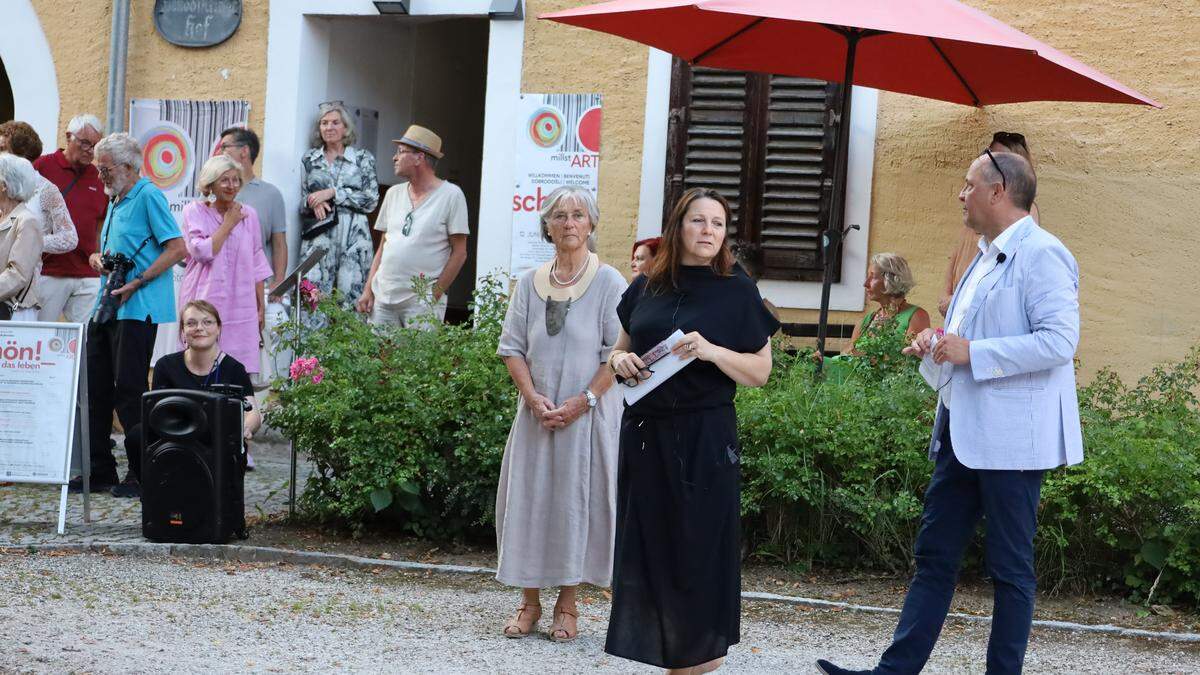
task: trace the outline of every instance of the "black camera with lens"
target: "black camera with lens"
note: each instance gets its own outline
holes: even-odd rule
[[[104,252],[101,258],[102,265],[109,273],[93,320],[97,323],[106,323],[115,318],[120,302],[120,298],[112,295],[112,291],[119,289],[127,283],[127,276],[134,267],[134,262],[124,254],[119,252],[114,253]]]

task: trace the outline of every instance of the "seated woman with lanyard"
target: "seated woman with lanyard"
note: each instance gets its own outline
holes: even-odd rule
[[[251,407],[243,416],[244,442],[248,442],[254,433],[262,425],[262,416],[254,405],[253,388],[245,367],[220,349],[221,320],[217,309],[206,300],[193,300],[184,305],[180,318],[180,330],[185,350],[160,357],[154,367],[152,389],[180,389],[203,390],[213,385],[233,385],[240,388]],[[130,468],[140,477],[142,430],[139,423],[127,432],[125,442],[130,460],[140,465]],[[113,488],[113,497],[140,497],[140,484],[121,483]]]

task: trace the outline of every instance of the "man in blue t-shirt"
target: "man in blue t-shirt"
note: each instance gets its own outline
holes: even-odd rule
[[[140,453],[128,453],[130,471],[120,485],[110,441],[114,408],[123,428],[130,429],[140,422],[141,395],[145,392],[158,324],[176,320],[174,287],[170,269],[187,255],[183,238],[162,191],[138,173],[143,160],[140,145],[127,133],[116,133],[103,138],[95,147],[95,164],[110,200],[100,238],[99,252],[90,255],[89,265],[101,274],[101,289],[96,301],[98,309],[112,271],[104,266],[103,255],[122,254],[134,264],[125,277],[125,283],[111,292],[120,305],[110,319],[94,309],[87,330],[87,363],[91,473],[90,490],[95,491],[111,490],[115,497],[140,497]],[[81,489],[81,477],[72,481],[72,489]]]

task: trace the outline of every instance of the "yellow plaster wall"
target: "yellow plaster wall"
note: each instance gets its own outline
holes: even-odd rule
[[[1075,252],[1081,267],[1082,339],[1079,353],[1086,373],[1110,364],[1127,377],[1141,374],[1152,362],[1180,356],[1200,338],[1200,241],[1193,222],[1200,210],[1200,108],[1193,103],[1200,94],[1200,7],[1194,0],[1161,0],[1131,4],[1120,0],[966,0],[970,4],[1066,52],[1162,102],[1166,110],[1114,105],[1038,103],[974,109],[889,93],[881,93],[869,251],[897,251],[909,257],[920,282],[911,300],[934,309],[949,249],[962,219],[955,197],[967,164],[996,129],[1022,131],[1030,140],[1040,178],[1039,203],[1045,224]],[[540,14],[586,3],[578,0],[528,0],[522,90],[532,92],[600,92],[604,98],[600,183],[600,254],[624,271],[636,231],[648,50],[625,40],[535,19]],[[244,98],[252,102],[252,125],[261,130],[265,95],[268,0],[246,0],[242,26],[230,40],[212,49],[175,48],[157,35],[152,23],[153,0],[134,0],[130,27],[128,97]],[[34,0],[55,59],[63,111],[59,127],[77,111],[105,112],[110,2]],[[816,311],[783,311],[785,321],[814,321]],[[833,322],[857,321],[858,314],[834,312]]]
[[[971,4],[1164,103],[1165,110],[1120,105],[1037,103],[975,109],[884,92],[880,99],[869,252],[897,251],[909,258],[921,282],[910,299],[934,311],[948,255],[962,222],[956,196],[967,166],[995,130],[1022,131],[1030,139],[1040,180],[1039,203],[1045,225],[1073,250],[1081,266],[1082,337],[1079,353],[1086,374],[1109,364],[1127,377],[1140,375],[1155,361],[1179,357],[1200,339],[1200,238],[1193,223],[1200,209],[1200,106],[1193,105],[1200,92],[1200,6],[1193,0],[1128,3],[1121,0],[966,0]],[[600,253],[623,271],[635,235],[647,50],[625,40],[546,22],[528,22],[523,89],[527,91],[599,91],[605,95],[600,191],[603,225]],[[530,0],[528,16],[582,4],[565,0]],[[817,311],[783,310],[784,321],[815,322]],[[857,322],[860,313],[833,312],[832,322]]]
[[[1200,340],[1200,241],[1195,223],[1200,207],[1200,109],[1194,103],[1200,92],[1200,6],[1193,0],[1162,0],[1155,3],[1088,0],[969,0],[972,5],[1073,56],[1165,105],[1163,110],[1123,105],[1043,103],[996,106],[979,110],[888,93],[881,94],[872,208],[871,252],[892,250],[905,254],[914,265],[921,282],[911,299],[924,307],[935,308],[948,250],[961,225],[961,212],[956,197],[967,165],[996,130],[1021,131],[1028,137],[1039,178],[1038,202],[1044,227],[1061,238],[1080,262],[1081,340],[1078,354],[1086,376],[1108,364],[1127,377],[1141,376],[1153,362],[1178,358]]]
[[[154,0],[132,0],[130,14],[126,92],[127,98],[239,99],[251,102],[251,126],[261,132],[265,99],[268,10],[268,0],[244,0],[241,26],[229,40],[211,48],[183,48],[170,44],[158,34],[153,25]],[[104,120],[108,82],[109,42],[112,18],[111,3],[88,0],[32,0],[48,40],[55,63],[60,95],[59,144],[67,121],[79,112],[90,112]],[[128,99],[123,108],[127,122]]]
[[[597,240],[599,255],[623,272],[628,272],[629,250],[636,236],[640,186],[648,50],[640,45],[603,34],[536,19],[538,15],[587,3],[567,0],[527,0],[525,48],[521,91],[535,93],[601,93],[603,109],[599,182],[599,204],[601,219]]]

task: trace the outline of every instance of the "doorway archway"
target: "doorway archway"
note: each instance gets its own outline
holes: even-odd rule
[[[14,101],[11,86],[4,63],[0,60],[0,120],[9,120],[14,119]]]
[[[5,77],[9,83],[7,89],[0,88],[0,97],[6,90],[11,97],[11,113],[4,119],[17,119],[29,123],[39,135],[47,148],[54,148],[58,138],[59,95],[56,71],[49,45],[31,0],[11,0],[5,3],[6,38],[0,41],[0,63],[6,64]]]

